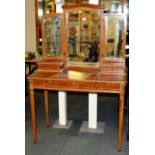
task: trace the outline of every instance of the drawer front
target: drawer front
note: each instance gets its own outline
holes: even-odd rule
[[[50,65],[42,64],[37,66],[39,67],[38,68],[41,70],[59,70],[60,68],[60,66],[56,65]]]
[[[46,63],[48,64],[44,63],[40,63],[39,65],[38,63],[38,69],[41,70],[59,70],[63,68],[64,64],[65,63]]]
[[[89,82],[73,81],[59,81],[53,80],[51,81],[46,81],[45,84],[46,88],[50,89],[59,90],[78,91],[95,92],[111,92],[115,91],[113,92],[119,91],[120,85],[119,83],[109,83],[93,82]]]
[[[101,72],[112,73],[125,73],[126,71],[127,70],[123,67],[101,67]]]

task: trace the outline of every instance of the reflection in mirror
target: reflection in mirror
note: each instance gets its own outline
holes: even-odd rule
[[[61,36],[62,30],[61,32],[62,26],[62,21],[61,16],[46,16],[44,20],[45,34],[45,45],[46,57],[56,57],[60,56],[61,50]]]
[[[107,13],[117,13],[121,12],[121,7],[119,3],[120,3],[119,0],[98,0],[100,1],[100,5],[102,5],[104,9],[104,11],[102,12]]]
[[[106,44],[106,57],[109,58],[114,58],[118,57],[116,58],[122,57],[122,35],[123,25],[123,21],[121,17],[118,17],[114,16],[116,17],[109,16],[108,18],[107,16],[107,21],[106,26],[107,28],[106,37],[107,35],[106,39],[107,37]]]
[[[50,0],[37,0],[38,2],[37,1],[38,5],[38,20],[41,21],[42,17],[42,16],[44,13],[48,13],[55,12],[55,8],[53,7],[55,7],[54,3]]]
[[[100,18],[98,13],[97,12],[83,11],[76,11],[78,12],[71,13],[67,13],[67,37],[68,49],[67,47],[68,58],[69,62],[72,62],[72,64],[80,64],[80,62],[98,62],[99,60],[99,44],[100,24]]]

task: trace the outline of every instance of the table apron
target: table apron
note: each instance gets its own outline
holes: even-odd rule
[[[119,93],[120,91],[120,89],[121,83],[100,82],[80,81],[72,81],[54,80],[40,80],[36,79],[38,80],[33,80],[33,88],[36,89],[54,90],[74,91],[83,92],[99,92],[112,93]]]

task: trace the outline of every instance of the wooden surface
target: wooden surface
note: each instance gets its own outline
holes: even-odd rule
[[[69,91],[88,92],[98,92],[102,93],[104,92],[115,93],[119,93],[120,91],[121,84],[124,84],[126,81],[126,76],[122,75],[100,74],[98,72],[98,74],[91,72],[81,72],[69,70],[70,71],[60,72],[41,72],[37,71],[33,74],[28,77],[29,80],[32,80],[33,86],[33,88],[38,89],[58,90]]]

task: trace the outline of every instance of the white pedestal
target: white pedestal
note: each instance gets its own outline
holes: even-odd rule
[[[58,100],[59,104],[58,102],[59,106],[59,124],[63,126],[67,125],[67,105],[66,101],[67,103],[66,92],[60,91],[58,93]]]
[[[69,129],[71,126],[73,121],[71,120],[66,122],[68,123],[66,125],[62,125],[59,123],[59,119],[57,119],[53,126],[53,128],[67,129]]]
[[[97,124],[97,128],[89,128],[88,126],[88,122],[87,121],[83,121],[79,132],[84,133],[90,133],[103,134],[104,132],[105,127],[105,123],[103,122],[98,122]]]
[[[96,129],[97,127],[97,94],[95,93],[89,93],[89,103],[88,107],[89,105],[88,119],[88,127],[91,128]]]

